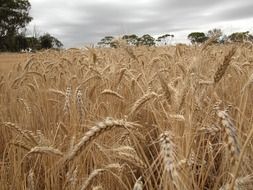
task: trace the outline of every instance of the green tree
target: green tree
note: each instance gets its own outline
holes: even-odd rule
[[[155,45],[155,39],[151,36],[148,34],[146,34],[144,35],[138,39],[137,45],[139,46],[142,45],[152,46]]]
[[[124,40],[126,40],[129,45],[135,45],[133,46],[137,45],[138,41],[138,36],[134,34],[130,35],[125,35],[121,38]]]
[[[45,34],[39,38],[40,44],[42,49],[58,48],[62,47],[63,45],[58,39],[54,37],[47,33]]]
[[[15,41],[16,41],[15,37],[18,33],[18,30],[25,27],[32,19],[33,18],[29,16],[29,11],[31,6],[28,0],[0,0],[0,47],[1,49],[14,50],[16,49],[15,45]]]
[[[250,41],[251,38],[252,40],[252,35],[248,32],[250,31],[245,31],[247,32],[238,32],[232,33],[232,34],[228,36],[228,39],[232,42],[237,42]]]
[[[101,42],[98,42],[98,45],[101,47],[109,47],[116,48],[118,47],[118,43],[116,39],[112,36],[106,36],[99,41]]]
[[[174,38],[174,35],[172,34],[164,34],[166,35],[159,36],[156,41],[160,44],[158,45],[167,45],[172,38]]]
[[[192,44],[198,43],[202,43],[204,42],[209,38],[204,34],[206,33],[200,32],[193,32],[188,35],[188,39],[190,40]]]
[[[41,49],[41,44],[39,38],[33,37],[26,37],[27,43],[28,43],[28,47],[29,47],[34,50],[38,50]]]
[[[213,28],[215,29],[210,30],[207,32],[207,36],[208,38],[212,38],[213,39],[213,43],[222,43],[224,39],[224,36],[222,30],[217,28]]]
[[[27,37],[26,39],[25,34],[21,33],[15,36],[15,49],[16,47],[15,51],[19,51],[25,49],[27,49],[29,47]]]
[[[102,47],[115,47],[116,45],[114,42],[115,38],[112,36],[106,36],[99,41],[101,42],[98,42],[98,45]]]
[[[248,41],[253,42],[253,35],[251,34],[249,34],[248,37]]]
[[[208,31],[207,33],[207,37],[211,38],[212,37],[219,37],[223,35],[223,33],[221,29],[215,28],[213,29]]]

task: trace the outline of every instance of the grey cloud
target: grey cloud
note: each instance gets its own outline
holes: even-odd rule
[[[39,2],[36,0],[30,0],[32,4],[32,15],[35,19],[33,23],[37,23],[39,28],[46,32],[50,32],[61,40],[67,47],[72,46],[81,45],[85,43],[95,43],[103,37],[107,35],[121,35],[125,33],[134,33],[138,35],[142,35],[146,33],[153,35],[164,33],[175,33],[185,31],[196,30],[209,23],[211,24],[218,21],[235,20],[245,18],[253,18],[253,12],[251,13],[253,6],[250,0],[245,0],[240,4],[235,0],[180,0],[144,0],[140,1],[130,0],[115,1],[109,0],[105,1],[99,0],[88,1],[74,0],[70,1],[58,0],[53,1],[45,0]],[[210,15],[206,14],[210,11]]]
[[[235,7],[232,8],[227,11],[223,12],[222,12],[218,15],[218,19],[219,18],[223,20],[232,20],[248,18],[252,18],[253,16],[253,2],[251,2],[247,4],[243,4],[239,6]]]

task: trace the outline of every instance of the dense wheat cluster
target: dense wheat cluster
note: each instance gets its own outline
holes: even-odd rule
[[[253,87],[253,48],[251,44],[212,45],[207,43],[200,47],[181,45],[166,47],[130,47],[120,43],[117,49],[103,48],[72,49],[58,52],[50,50],[29,55],[25,62],[17,61],[12,70],[1,74],[0,83],[0,189],[21,189],[38,190],[43,189],[64,190],[103,190],[202,190],[253,189]]]

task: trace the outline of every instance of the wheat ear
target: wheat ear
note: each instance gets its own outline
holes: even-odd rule
[[[14,130],[27,140],[27,141],[33,143],[31,144],[36,145],[38,144],[37,141],[36,141],[34,136],[35,136],[32,131],[24,130],[23,131],[20,127],[13,123],[9,122],[4,122],[2,125],[9,128]]]
[[[45,154],[52,155],[63,156],[63,153],[59,150],[55,148],[48,146],[37,146],[33,148],[28,152],[28,154],[27,155],[36,153],[39,154]]]
[[[93,127],[87,132],[85,134],[79,142],[74,146],[72,151],[68,153],[66,157],[64,158],[64,162],[68,162],[72,160],[73,158],[77,156],[84,150],[86,146],[90,143],[97,137],[104,133],[104,132],[109,130],[113,128],[113,127],[126,128],[126,129],[129,128],[133,127],[135,125],[136,127],[136,124],[130,122],[126,122],[122,120],[115,120],[111,118],[105,118],[107,119],[103,122],[98,123],[97,125]]]
[[[176,176],[178,175],[176,170],[175,169],[176,158],[175,145],[172,140],[172,136],[171,136],[170,132],[166,131],[160,135],[160,142],[161,152],[167,172],[171,174],[171,176]]]
[[[118,93],[109,89],[106,89],[102,91],[101,94],[106,94],[117,97],[118,98],[122,100],[124,100],[124,97]]]
[[[165,80],[162,75],[159,74],[158,77],[159,75],[159,79],[162,87],[165,93],[165,96],[169,104],[171,105],[172,101],[172,97],[171,99],[172,93],[173,93],[171,87],[170,89],[168,85],[165,81]]]
[[[159,139],[161,150],[161,155],[163,159],[164,163],[165,169],[168,173],[172,182],[178,190],[179,189],[187,189],[187,188],[181,179],[177,170],[177,162],[176,147],[173,141],[172,134],[168,131],[166,131],[160,135],[160,139]]]
[[[250,184],[252,184],[253,179],[253,175],[251,174],[252,175],[248,175],[244,177],[240,177],[236,179],[234,183],[234,188],[233,186],[232,188],[230,183],[228,183],[224,185],[220,188],[218,189],[221,190],[229,190],[233,189],[238,190],[243,189],[247,189],[247,185]]]
[[[29,171],[28,177],[27,175],[28,190],[35,190],[34,175],[34,173],[32,169]]]
[[[118,152],[119,156],[121,156],[121,159],[126,160],[134,164],[134,165],[138,165],[136,166],[143,168],[147,168],[147,166],[137,155],[131,154],[124,152]]]
[[[148,93],[143,96],[135,102],[131,110],[129,115],[131,115],[137,111],[140,107],[148,101],[157,96],[158,95],[154,92],[149,92],[151,93]]]
[[[225,57],[223,62],[218,68],[214,76],[214,82],[215,84],[219,82],[225,73],[231,61],[231,59],[236,52],[236,48],[234,46]]]
[[[224,128],[226,134],[225,139],[225,143],[227,144],[228,150],[230,153],[230,158],[233,166],[235,163],[233,162],[236,162],[240,153],[239,142],[238,144],[236,129],[230,117],[226,111],[217,110],[217,113],[216,113],[221,122],[221,123]]]
[[[100,169],[96,169],[91,172],[91,173],[82,185],[81,189],[79,190],[84,190],[88,188],[94,178],[100,174],[108,170],[112,169],[116,169],[120,170],[121,169],[121,165],[116,163],[117,164],[110,164],[105,167]]]

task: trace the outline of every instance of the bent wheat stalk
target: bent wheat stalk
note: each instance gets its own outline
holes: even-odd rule
[[[214,76],[214,82],[215,84],[219,82],[225,73],[231,61],[231,59],[236,52],[236,48],[234,46],[225,57],[223,62],[219,67],[216,72]]]
[[[59,156],[63,156],[63,153],[59,150],[55,148],[48,146],[37,146],[33,148],[28,152],[28,154],[26,155],[35,154],[33,153],[42,154],[55,155]]]
[[[141,175],[136,181],[134,185],[133,190],[143,190],[143,186],[142,177]]]
[[[72,151],[67,154],[64,159],[64,163],[71,161],[74,157],[78,156],[85,148],[89,143],[90,143],[97,137],[104,133],[104,132],[109,130],[113,128],[113,127],[124,128],[126,129],[131,128],[134,126],[136,126],[136,124],[130,122],[126,122],[122,120],[115,120],[111,118],[105,118],[107,119],[103,122],[98,123],[97,125],[93,127],[87,132],[85,134],[79,142],[74,146]]]
[[[99,175],[108,170],[115,169],[121,170],[119,169],[121,169],[121,165],[117,163],[115,164],[110,164],[105,167],[100,169],[96,169],[92,171],[88,177],[82,185],[81,189],[79,190],[84,190],[88,188],[94,178]]]
[[[148,93],[143,96],[135,102],[131,110],[129,115],[133,115],[133,113],[134,113],[144,104],[151,99],[157,96],[158,95],[154,92],[149,92],[151,93]]]
[[[107,94],[113,96],[114,96],[122,100],[124,100],[124,97],[118,93],[109,89],[106,89],[102,91],[101,94],[103,95]]]

